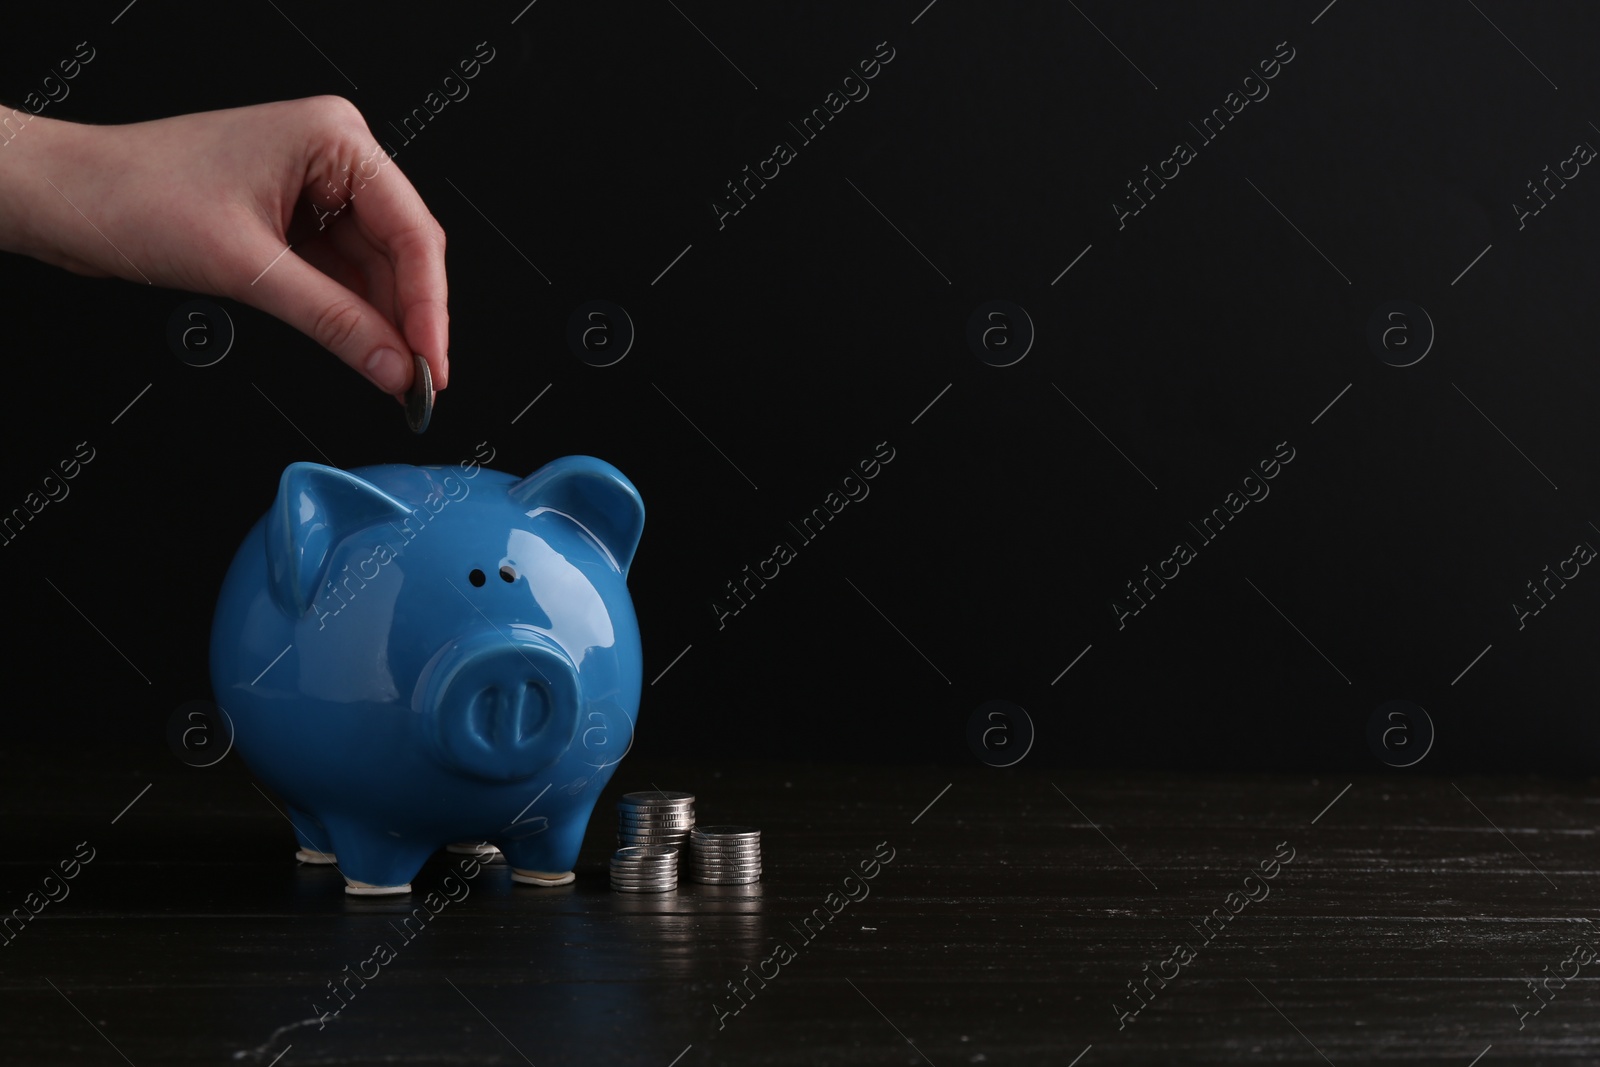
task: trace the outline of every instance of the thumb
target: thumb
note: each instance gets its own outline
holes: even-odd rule
[[[234,295],[243,302],[289,323],[367,378],[382,391],[399,397],[410,387],[414,371],[410,348],[395,326],[364,299],[303,259],[291,248],[273,251],[278,257],[257,278]]]

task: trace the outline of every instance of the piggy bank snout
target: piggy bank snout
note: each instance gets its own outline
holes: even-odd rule
[[[572,742],[580,716],[581,690],[575,667],[562,649],[536,638],[490,633],[457,641],[440,653],[419,683],[419,707],[436,756],[445,766],[472,777],[496,781],[512,781],[531,777],[564,754]]]

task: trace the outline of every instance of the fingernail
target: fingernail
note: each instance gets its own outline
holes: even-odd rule
[[[406,362],[400,353],[391,348],[384,347],[377,350],[367,360],[365,368],[368,375],[379,387],[392,394],[400,392],[406,387],[409,376]]]

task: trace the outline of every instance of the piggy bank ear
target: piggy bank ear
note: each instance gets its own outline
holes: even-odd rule
[[[274,600],[285,611],[298,618],[309,609],[326,577],[333,552],[345,535],[378,522],[408,518],[412,510],[367,481],[345,471],[316,463],[298,462],[288,466],[281,477],[278,495],[267,517],[265,535],[269,583]]]
[[[621,574],[626,576],[640,539],[644,518],[643,503],[636,488],[619,470],[604,461],[589,456],[570,456],[553,461],[510,488],[510,497],[531,509],[545,508],[564,515],[588,532],[612,558]]]

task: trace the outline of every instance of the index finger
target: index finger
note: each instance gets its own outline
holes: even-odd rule
[[[446,388],[449,379],[447,286],[444,230],[428,210],[420,195],[377,141],[353,171],[353,186],[349,202],[355,223],[365,237],[388,257],[393,270],[396,323],[413,349],[427,360],[437,389]]]

